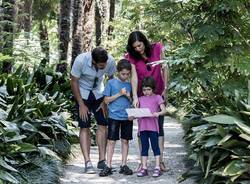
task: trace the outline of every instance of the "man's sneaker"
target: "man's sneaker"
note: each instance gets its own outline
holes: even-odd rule
[[[85,173],[88,174],[95,174],[96,172],[93,167],[91,161],[87,161],[85,164]]]
[[[105,160],[102,160],[98,162],[97,167],[98,169],[103,170],[106,166]]]
[[[99,174],[100,177],[103,177],[108,176],[112,174],[113,174],[111,168],[110,168],[106,166]]]
[[[133,171],[126,165],[122,166],[120,166],[120,169],[119,173],[121,174],[128,175],[132,175],[133,173]]]

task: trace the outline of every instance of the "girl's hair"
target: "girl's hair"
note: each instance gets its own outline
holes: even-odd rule
[[[117,66],[117,70],[118,72],[123,70],[124,69],[131,71],[132,67],[129,61],[125,59],[122,59],[118,62]]]
[[[135,50],[133,46],[133,45],[136,41],[143,42],[143,43],[145,47],[145,53],[147,57],[150,57],[151,55],[151,45],[147,38],[146,37],[142,32],[138,31],[135,31],[131,32],[129,36],[128,41],[126,48],[127,52],[135,59],[142,59],[142,56],[137,52]]]
[[[153,77],[151,76],[147,77],[146,77],[142,80],[142,84],[141,88],[145,87],[149,87],[154,91],[156,87],[155,81]]]

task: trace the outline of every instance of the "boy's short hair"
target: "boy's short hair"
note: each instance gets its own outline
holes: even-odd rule
[[[156,87],[156,84],[154,78],[151,76],[147,77],[146,77],[142,80],[142,84],[141,88],[145,87],[149,87],[154,91]]]
[[[92,55],[92,59],[97,63],[106,63],[108,59],[108,54],[106,50],[104,48],[100,47],[95,47],[97,48],[93,49],[91,55]]]
[[[123,70],[124,69],[131,71],[132,67],[130,62],[129,61],[125,59],[121,59],[119,62],[118,60],[117,69],[118,72]]]

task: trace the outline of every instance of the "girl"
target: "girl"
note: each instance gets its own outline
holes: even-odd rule
[[[153,117],[149,117],[139,118],[138,121],[138,129],[140,136],[141,144],[142,148],[141,152],[142,162],[142,166],[140,170],[138,171],[137,175],[138,177],[142,177],[148,175],[147,168],[147,164],[149,145],[149,141],[150,139],[152,149],[156,160],[155,168],[153,173],[153,177],[159,177],[162,173],[161,174],[160,163],[160,150],[158,142],[159,131],[158,118],[160,115],[164,115],[166,113],[166,109],[164,103],[164,101],[160,95],[158,95],[154,94],[155,86],[155,81],[153,77],[145,77],[142,81],[142,90],[143,96],[139,97],[139,107],[142,108],[149,108],[151,112],[153,115]]]

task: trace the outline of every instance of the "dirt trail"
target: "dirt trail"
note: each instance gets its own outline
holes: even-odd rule
[[[125,176],[118,173],[121,158],[120,153],[120,142],[117,142],[115,153],[113,159],[113,167],[115,167],[117,171],[112,175],[108,177],[99,177],[98,174],[84,174],[84,168],[83,157],[81,153],[79,145],[74,145],[73,150],[73,156],[65,166],[64,175],[60,178],[61,184],[90,184],[103,183],[107,184],[126,183],[140,183],[147,184],[145,183],[170,184],[177,184],[177,178],[186,170],[183,159],[184,161],[186,154],[182,138],[183,136],[183,131],[180,124],[174,119],[169,117],[165,117],[164,130],[165,128],[165,141],[164,158],[165,162],[169,169],[169,171],[164,173],[161,177],[157,178],[153,178],[152,176],[154,161],[152,154],[150,151],[149,162],[149,176],[138,178],[135,173],[130,176]],[[137,126],[134,126],[134,139],[130,143],[130,147],[128,160],[128,164],[131,169],[135,170],[138,165],[138,150],[137,139],[135,135],[137,131]],[[95,167],[98,160],[98,156],[97,147],[91,147],[91,159]],[[181,184],[194,184],[194,182],[190,180],[186,181]]]

